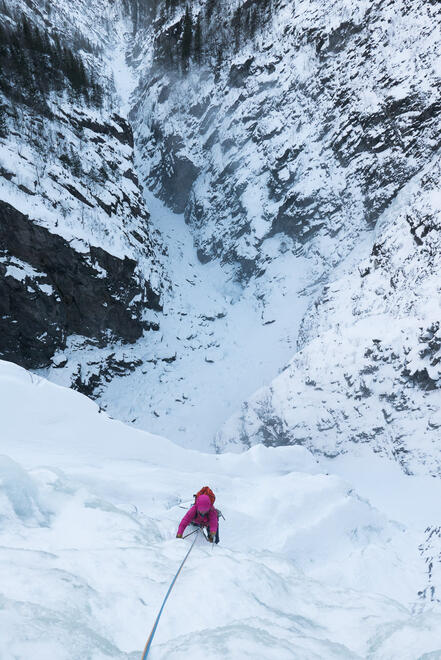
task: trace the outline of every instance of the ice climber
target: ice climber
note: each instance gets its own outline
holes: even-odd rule
[[[215,499],[213,492],[207,487],[203,487],[195,496],[195,504],[189,509],[180,522],[177,534],[177,538],[182,538],[184,531],[189,524],[203,528],[207,527],[208,539],[211,543],[219,543],[218,522],[218,511],[213,506]]]

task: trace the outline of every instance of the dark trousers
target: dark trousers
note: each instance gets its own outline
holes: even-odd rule
[[[202,529],[207,529],[207,534],[209,530],[208,529],[205,525],[198,525],[194,523],[192,523],[190,524],[194,527],[198,527]],[[219,523],[218,526],[215,537],[215,544],[218,544],[219,542]]]

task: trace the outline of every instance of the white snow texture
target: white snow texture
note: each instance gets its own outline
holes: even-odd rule
[[[242,454],[209,455],[181,448],[162,438],[130,428],[108,418],[87,397],[45,381],[10,363],[0,362],[0,410],[2,422],[2,456],[0,460],[0,563],[1,567],[0,658],[67,659],[138,658],[166,590],[190,542],[174,539],[178,522],[196,489],[208,482],[214,490],[226,521],[221,521],[221,543],[214,548],[201,539],[194,548],[164,611],[150,656],[158,659],[277,658],[436,658],[441,652],[440,638],[441,614],[437,602],[421,595],[429,581],[418,544],[427,523],[437,511],[441,486],[430,478],[404,476],[394,463],[361,455],[339,462],[318,461],[303,447],[253,448]],[[344,475],[358,473],[359,493]]]

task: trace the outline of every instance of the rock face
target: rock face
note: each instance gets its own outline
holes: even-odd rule
[[[185,143],[174,135],[169,136],[162,133],[160,125],[154,129],[156,137],[154,151],[151,158],[152,162],[150,174],[152,183],[160,180],[160,196],[175,213],[183,213],[186,209],[192,187],[199,173],[199,169],[194,164],[184,153],[185,149]]]
[[[330,281],[304,317],[299,338],[299,351],[285,369],[269,386],[258,391],[225,426],[218,436],[218,447],[261,442],[267,445],[303,444],[318,452],[332,456],[349,451],[353,443],[367,443],[377,452],[396,459],[407,472],[429,472],[435,476],[441,476],[441,462],[439,449],[441,422],[441,315],[439,274],[441,265],[441,161],[438,153],[400,192],[393,204],[381,217],[375,236],[367,240],[361,253]]]
[[[136,261],[126,258],[120,259],[93,245],[86,253],[80,253],[73,249],[66,240],[33,223],[30,219],[6,203],[0,201],[0,252],[2,256],[0,263],[0,354],[3,358],[32,369],[46,367],[56,350],[65,348],[66,337],[72,333],[98,339],[100,344],[120,339],[127,342],[134,342],[148,325],[140,320],[140,313],[143,307],[148,305],[152,294],[145,283],[141,283],[135,273]]]
[[[61,354],[72,336],[78,336],[95,348],[135,342],[145,330],[158,329],[158,322],[151,323],[144,319],[147,310],[161,311],[162,272],[155,258],[160,249],[150,231],[149,216],[134,167],[134,140],[130,123],[115,111],[117,101],[110,71],[101,54],[110,37],[98,6],[80,1],[72,10],[61,1],[41,8],[38,3],[13,0],[10,9],[0,10],[1,51],[0,60],[0,357],[32,369],[46,367],[51,363],[59,369],[69,360]],[[71,384],[81,390],[80,375],[76,373]],[[118,358],[113,371],[121,373],[124,362]],[[22,52],[19,67],[15,48],[18,43]]]
[[[252,3],[201,2],[193,16],[201,20],[204,52],[201,65],[192,64],[186,74],[178,74],[179,58],[167,65],[159,56],[152,60],[152,48],[144,60],[143,83],[133,115],[144,160],[144,182],[174,208],[185,209],[202,260],[217,258],[240,265],[240,272],[247,278],[266,267],[266,241],[281,234],[291,237],[299,251],[317,254],[327,267],[336,265],[354,246],[361,232],[374,226],[383,211],[440,146],[438,126],[441,109],[436,64],[440,55],[438,33],[441,10],[438,3],[404,0],[392,3],[362,2],[350,8],[345,0],[281,1],[255,3],[255,18]],[[181,23],[183,9],[179,8],[153,24],[155,41]],[[182,190],[178,203],[169,184]],[[256,27],[250,36],[249,21]]]

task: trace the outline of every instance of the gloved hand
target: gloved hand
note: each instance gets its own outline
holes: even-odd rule
[[[213,543],[215,538],[215,534],[210,532],[208,535],[208,541],[211,543]]]
[[[182,538],[182,534],[177,533],[176,536],[176,538]]]

